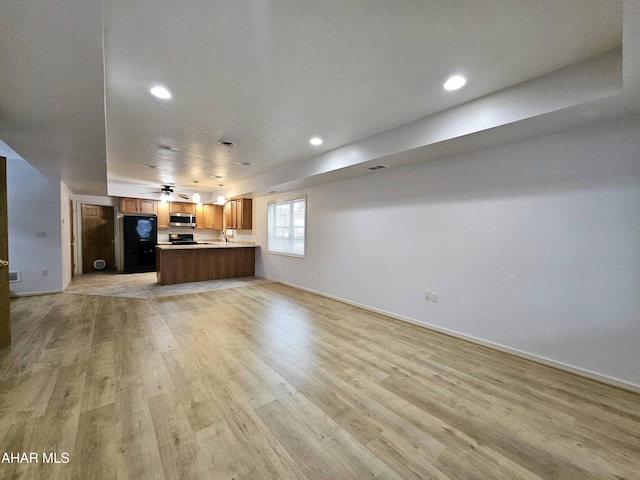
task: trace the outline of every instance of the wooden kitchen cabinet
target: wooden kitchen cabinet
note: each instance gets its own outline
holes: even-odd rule
[[[197,204],[196,207],[196,229],[203,229],[208,228],[205,226],[204,211],[204,205],[202,204]]]
[[[223,230],[223,209],[222,205],[211,205],[204,205],[204,220],[206,227],[204,228],[212,228],[218,230]]]
[[[170,221],[169,202],[158,202],[157,207],[157,228],[170,228]]]
[[[176,248],[172,246],[160,245],[156,249],[157,280],[160,285],[165,285],[231,278],[255,276],[255,246],[211,248]]]
[[[178,202],[170,202],[169,213],[179,213],[196,214],[196,205],[192,203]]]
[[[225,229],[248,230],[252,230],[252,199],[242,198],[243,199],[230,200],[225,205]]]
[[[224,208],[224,221],[225,229],[234,229],[236,222],[236,201],[226,201]]]
[[[236,213],[237,219],[236,223],[237,227],[235,228],[242,230],[252,230],[252,199],[244,198],[236,200],[237,204],[237,209]]]
[[[153,200],[122,197],[120,199],[120,212],[130,214],[153,214],[157,215],[158,212],[157,207],[157,202]]]
[[[223,230],[223,208],[221,205],[207,204],[196,206],[196,229],[210,229]]]
[[[140,213],[145,214],[157,214],[157,203],[156,201],[150,200],[140,199]]]

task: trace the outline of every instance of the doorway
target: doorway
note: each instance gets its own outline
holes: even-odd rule
[[[103,271],[112,271],[116,270],[115,256],[115,215],[113,207],[92,205],[82,205],[81,210],[82,232],[82,272],[87,273]]]
[[[9,279],[8,246],[8,225],[7,202],[6,165],[6,157],[0,157],[0,348],[11,346],[10,302]]]

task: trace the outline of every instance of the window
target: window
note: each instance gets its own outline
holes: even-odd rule
[[[306,197],[291,200],[268,204],[268,216],[267,223],[268,237],[267,248],[268,252],[299,256],[305,256],[306,205]]]

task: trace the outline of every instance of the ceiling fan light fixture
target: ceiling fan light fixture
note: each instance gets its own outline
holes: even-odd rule
[[[161,190],[161,202],[164,203],[169,202],[173,202],[175,199],[174,193],[172,188],[168,185],[163,185],[163,187]]]

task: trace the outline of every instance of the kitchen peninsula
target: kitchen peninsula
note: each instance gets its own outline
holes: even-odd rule
[[[156,263],[158,284],[164,285],[230,278],[253,276],[255,272],[255,251],[256,245],[247,243],[215,242],[190,245],[157,245],[156,250]]]

